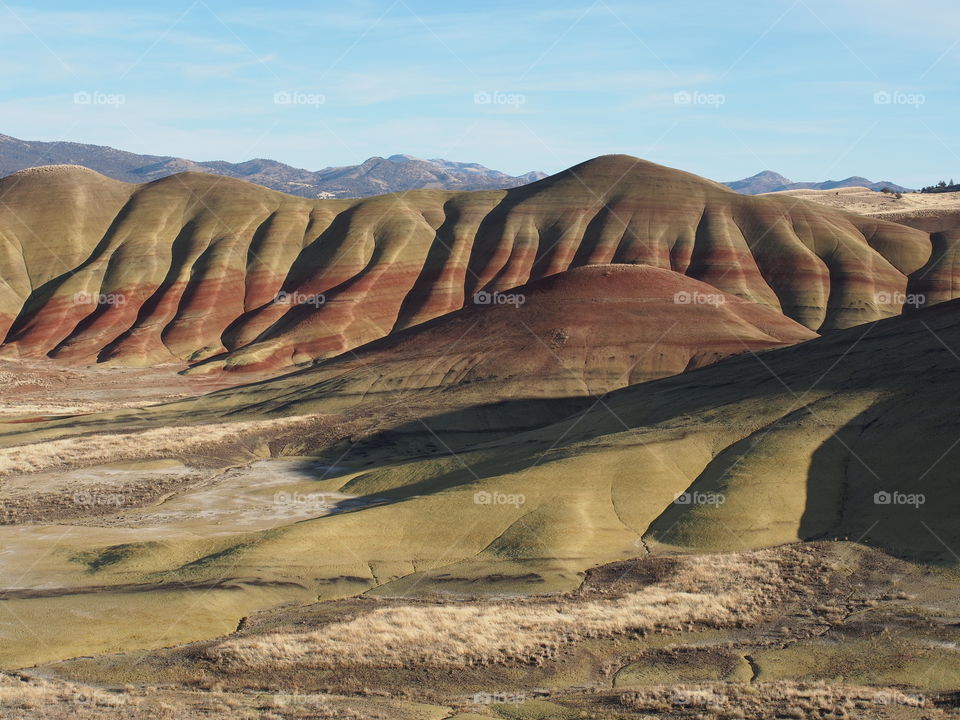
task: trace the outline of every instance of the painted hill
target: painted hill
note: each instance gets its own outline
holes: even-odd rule
[[[516,177],[473,163],[452,162],[441,159],[424,160],[407,155],[394,155],[388,158],[373,157],[358,166],[332,167],[316,171],[309,171],[267,159],[256,159],[238,163],[219,161],[196,161],[167,156],[141,155],[103,146],[65,142],[26,141],[0,134],[0,177],[38,166],[71,164],[92,169],[108,177],[130,183],[143,183],[184,172],[207,173],[241,179],[279,191],[305,197],[361,197],[423,188],[459,190],[499,189],[519,186],[546,177],[543,173],[535,171]]]
[[[929,233],[780,196],[749,198],[696,176],[626,156],[604,156],[519,189],[478,192],[423,191],[358,200],[311,200],[285,195],[229,178],[187,172],[139,186],[116,182],[79,167],[57,167],[23,171],[0,181],[5,200],[0,210],[0,331],[5,355],[49,356],[76,362],[103,360],[133,364],[185,361],[206,369],[275,369],[328,357],[459,309],[478,292],[503,292],[532,281],[588,264],[644,264],[684,274],[734,296],[772,308],[813,331],[841,328],[900,313],[909,289],[931,304],[956,296],[952,254],[933,255]]]
[[[907,188],[888,181],[873,182],[860,176],[852,176],[843,180],[815,182],[794,182],[782,175],[773,171],[765,170],[753,176],[741,180],[726,182],[724,184],[739,193],[752,195],[789,190],[811,189],[818,190],[829,190],[848,187],[864,187],[877,192],[887,189],[894,192],[913,192]]]
[[[668,270],[641,265],[590,265],[535,281],[497,297],[482,296],[466,308],[374,342],[288,378],[289,397],[322,399],[343,407],[379,393],[407,393],[437,389],[444,390],[444,405],[460,407],[518,398],[559,398],[601,394],[618,388],[695,369],[733,355],[785,346],[815,338],[816,334],[774,310],[721,292],[706,284]]]

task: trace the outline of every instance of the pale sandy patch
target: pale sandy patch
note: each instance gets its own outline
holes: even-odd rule
[[[0,450],[0,477],[12,474],[37,472],[54,467],[78,467],[130,459],[149,459],[181,456],[186,453],[196,452],[208,447],[225,444],[239,444],[254,440],[263,433],[281,431],[298,427],[317,419],[320,415],[305,415],[273,420],[206,424],[181,427],[167,427],[128,433],[105,433],[13,446]]]

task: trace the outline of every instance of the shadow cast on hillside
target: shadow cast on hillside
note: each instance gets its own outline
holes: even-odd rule
[[[955,431],[955,410],[943,385],[926,383],[907,396],[897,396],[883,400],[844,425],[813,453],[808,475],[806,508],[800,523],[799,536],[805,540],[847,540],[882,548],[892,556],[929,563],[956,566],[960,561],[960,535],[954,518],[960,506],[960,487],[955,480],[955,469],[960,459],[960,450]]]

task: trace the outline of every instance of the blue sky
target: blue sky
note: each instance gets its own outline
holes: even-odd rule
[[[884,0],[748,0],[737,3],[669,0],[548,2],[382,0],[331,2],[120,1],[0,3],[0,132],[27,139],[68,140],[108,145],[136,152],[235,161],[264,156],[309,169],[356,163],[370,156],[398,153],[479,162],[514,174],[537,168],[551,173],[598,154],[623,152],[724,181],[773,168],[796,180],[836,179],[856,174],[915,186],[960,173],[960,2],[941,0],[907,3]]]

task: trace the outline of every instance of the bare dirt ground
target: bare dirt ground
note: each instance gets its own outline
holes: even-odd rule
[[[100,365],[73,367],[49,360],[0,360],[0,423],[99,412],[123,408],[139,407],[196,395],[235,384],[237,378],[225,377],[184,376],[177,373],[186,366],[171,365],[148,368],[137,368]]]

